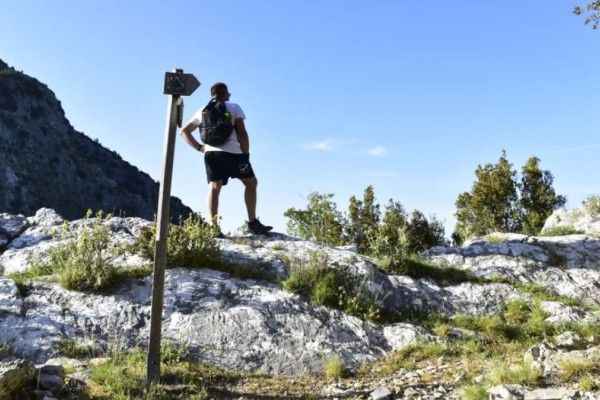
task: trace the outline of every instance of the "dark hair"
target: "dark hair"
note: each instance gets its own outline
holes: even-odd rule
[[[227,85],[221,82],[216,82],[211,88],[211,97],[219,99],[224,99],[228,91]]]

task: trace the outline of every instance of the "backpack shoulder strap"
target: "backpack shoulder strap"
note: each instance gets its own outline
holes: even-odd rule
[[[217,100],[213,99],[211,99],[203,109],[203,111],[209,111],[215,107],[217,103]]]

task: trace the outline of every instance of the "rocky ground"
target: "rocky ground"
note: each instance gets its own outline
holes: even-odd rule
[[[599,323],[600,285],[600,241],[593,230],[586,234],[552,237],[497,234],[471,242],[461,248],[432,248],[421,256],[430,263],[465,270],[482,281],[441,284],[432,279],[383,274],[372,261],[346,248],[333,248],[279,234],[262,237],[242,237],[218,240],[221,257],[232,264],[258,269],[263,278],[241,279],[215,269],[188,269],[185,265],[167,270],[165,284],[163,341],[179,345],[197,361],[242,374],[234,379],[204,377],[214,398],[235,399],[322,398],[373,399],[442,399],[461,398],[460,386],[467,380],[477,382],[463,359],[440,357],[386,374],[384,361],[410,344],[437,341],[432,333],[415,323],[374,324],[322,306],[315,306],[301,296],[287,292],[277,282],[289,275],[291,268],[301,266],[317,253],[332,268],[346,268],[363,277],[368,292],[390,310],[417,309],[424,313],[439,313],[449,318],[459,315],[491,315],[502,310],[507,302],[518,299],[531,303],[533,295],[518,285],[536,285],[557,298],[574,299],[578,302],[541,301],[547,323]],[[34,259],[44,256],[53,244],[52,233],[64,220],[51,210],[42,209],[33,217],[0,214],[0,317],[0,344],[12,350],[0,358],[0,397],[21,379],[34,379],[47,391],[47,400],[57,395],[57,386],[86,381],[87,362],[60,359],[59,345],[67,341],[104,351],[117,343],[122,350],[144,347],[148,340],[152,276],[125,281],[109,293],[82,293],[68,290],[53,282],[35,281],[24,291],[8,275],[29,270]],[[524,361],[543,370],[543,381],[535,387],[499,384],[488,391],[492,399],[600,399],[597,389],[585,390],[573,383],[562,383],[555,375],[560,358],[580,359],[600,364],[598,338],[570,336],[562,343],[540,342],[523,355]],[[149,221],[133,218],[112,218],[109,222],[114,241],[132,243]],[[334,380],[323,378],[324,359],[336,354],[348,371],[344,377]],[[149,262],[132,253],[117,261],[123,267]],[[596,229],[597,221],[586,216],[590,229]],[[181,384],[168,385],[175,395]],[[556,224],[574,222],[564,216]],[[81,221],[68,224],[73,231]],[[599,369],[595,381],[600,388]]]

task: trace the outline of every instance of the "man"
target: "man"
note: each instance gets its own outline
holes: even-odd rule
[[[231,114],[234,124],[234,128],[230,136],[222,145],[214,146],[199,143],[192,135],[193,131],[200,126],[202,119],[202,113],[203,109],[199,109],[192,118],[183,128],[180,133],[183,138],[190,146],[204,154],[204,158],[209,188],[208,189],[207,202],[210,220],[215,221],[218,214],[219,197],[222,186],[228,183],[229,178],[239,178],[245,187],[244,198],[248,217],[247,226],[248,230],[255,234],[263,234],[269,232],[273,227],[263,225],[256,217],[257,189],[257,181],[249,160],[249,138],[244,122],[245,116],[240,106],[235,103],[229,102],[230,94],[226,85],[220,82],[214,84],[211,88],[212,99],[225,102],[227,111]],[[218,236],[223,237],[222,232]]]

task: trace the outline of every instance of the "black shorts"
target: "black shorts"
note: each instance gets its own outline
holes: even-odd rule
[[[204,156],[207,178],[207,182],[223,180],[223,185],[226,185],[229,178],[237,178],[241,179],[254,177],[255,176],[249,160],[249,154],[237,154],[220,151],[206,151]]]

